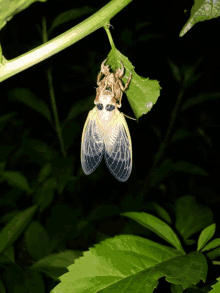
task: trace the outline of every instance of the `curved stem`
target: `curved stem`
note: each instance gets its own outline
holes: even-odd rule
[[[176,104],[172,113],[172,115],[169,124],[168,129],[166,133],[165,137],[155,157],[153,165],[153,169],[155,169],[156,164],[157,164],[161,157],[168,142],[168,140],[170,136],[172,129],[173,131],[173,126],[177,116],[181,102],[184,92],[184,88],[181,88],[178,96]]]
[[[54,90],[52,77],[52,73],[50,68],[46,70],[46,71],[48,82],[49,92],[51,103],[53,113],[54,117],[55,125],[55,129],[57,133],[60,144],[61,150],[63,157],[66,157],[66,153],[63,140],[60,124],[58,114],[56,103],[55,95]],[[43,42],[47,42],[48,38],[46,23],[46,21],[45,17],[43,17],[42,24],[42,36]]]
[[[52,78],[51,68],[46,71],[48,80],[49,91],[51,102],[52,109],[54,116],[55,125],[55,129],[57,133],[60,144],[61,150],[63,157],[66,157],[66,153],[63,140],[60,124],[58,114],[55,97],[53,85]]]
[[[0,82],[32,66],[44,60],[57,53],[80,40],[91,33],[102,27],[107,23],[119,12],[127,5],[133,0],[112,0],[105,6],[93,15],[71,29],[57,37],[46,43],[10,61],[8,61],[2,66],[0,66]]]
[[[111,46],[112,50],[115,50],[116,49],[115,45],[113,41],[113,39],[111,35],[111,33],[109,29],[110,24],[108,22],[108,24],[104,26],[104,28],[106,32]]]
[[[177,101],[174,108],[172,112],[172,114],[167,131],[164,139],[160,146],[160,147],[157,153],[156,153],[154,161],[152,166],[149,172],[146,180],[141,192],[139,196],[142,197],[147,194],[151,184],[151,178],[152,174],[154,171],[157,164],[161,158],[167,145],[170,135],[173,129],[174,122],[175,122],[177,115],[179,111],[180,106],[185,89],[186,88],[182,87],[178,95]]]

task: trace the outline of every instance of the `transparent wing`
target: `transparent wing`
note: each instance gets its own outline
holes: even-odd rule
[[[86,175],[90,174],[97,168],[101,161],[104,153],[104,147],[103,134],[97,122],[97,112],[95,108],[94,109],[90,111],[84,126],[82,137],[81,148],[81,163],[83,170]]]
[[[117,179],[122,182],[127,181],[131,173],[132,167],[132,147],[130,135],[129,130],[127,124],[123,115],[118,111],[114,118],[115,120],[107,134],[104,139],[105,145],[105,160],[106,164],[113,175]]]

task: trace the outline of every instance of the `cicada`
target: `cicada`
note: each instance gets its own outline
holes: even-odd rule
[[[117,109],[121,107],[122,94],[127,88],[131,79],[131,73],[125,86],[124,87],[121,80],[124,74],[124,67],[122,61],[121,64],[122,68],[117,69],[115,73],[110,73],[109,67],[104,65],[106,61],[105,59],[101,66],[101,70],[97,79],[98,88],[96,90],[96,98],[94,102],[95,106],[89,113],[83,129],[81,147],[81,163],[84,173],[87,175],[91,174],[99,165],[104,155],[106,164],[109,169],[115,178],[122,182],[126,182],[131,173],[132,167],[132,145],[129,130],[124,115]],[[101,81],[101,75],[104,75],[103,79]]]

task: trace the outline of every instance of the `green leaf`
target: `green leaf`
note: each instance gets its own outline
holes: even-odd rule
[[[86,99],[81,100],[73,104],[72,108],[70,110],[66,119],[62,124],[62,130],[68,122],[76,117],[82,113],[89,111],[94,107],[94,96],[93,96]]]
[[[0,263],[15,263],[15,251],[13,246],[12,245],[10,246],[6,249],[3,252],[0,256]]]
[[[155,202],[153,202],[151,203],[153,208],[157,213],[160,217],[161,218],[165,221],[170,224],[172,224],[172,221],[170,216],[168,212],[162,207]]]
[[[184,291],[181,285],[171,284],[170,291],[172,293],[183,293]],[[188,291],[187,293],[189,293]],[[194,293],[196,293],[195,291]]]
[[[22,152],[29,155],[30,161],[32,160],[37,163],[41,166],[45,164],[47,162],[52,160],[58,156],[59,156],[59,153],[54,149],[53,148],[42,141],[29,138],[30,137],[25,137],[22,137]]]
[[[53,125],[53,122],[50,111],[46,103],[38,98],[28,89],[24,88],[17,88],[10,90],[8,93],[9,98],[14,101],[20,102],[28,106],[34,110],[38,112],[42,115]]]
[[[15,116],[16,114],[17,116],[17,112],[10,112],[12,113],[5,114],[5,115],[0,117],[0,121],[1,125],[2,123],[6,124],[7,122],[11,120],[11,118]]]
[[[196,233],[209,225],[213,223],[213,214],[211,210],[207,207],[198,204],[193,196],[188,195],[180,198],[176,201],[175,206],[176,218],[176,222],[175,226],[176,228],[182,236],[185,241],[192,235]]]
[[[0,29],[2,29],[6,24],[9,20],[11,20],[14,15],[25,9],[33,3],[37,1],[45,2],[47,0],[18,0],[14,1],[8,0],[0,0],[0,12],[1,10],[0,19]]]
[[[202,252],[213,249],[219,246],[220,246],[220,238],[215,238],[217,239],[214,239],[211,241],[201,250]]]
[[[162,180],[167,176],[171,169],[173,163],[172,160],[168,159],[167,159],[161,163],[161,166],[156,169],[152,172],[151,173],[151,187],[153,187],[155,186]]]
[[[32,148],[34,152],[36,152],[39,156],[44,158],[46,160],[51,160],[59,155],[57,151],[50,146],[43,142],[44,141],[36,140],[32,139],[31,142],[29,139],[29,144],[30,148]]]
[[[59,278],[61,282],[50,292],[53,293],[64,292],[68,293],[72,292],[76,293],[85,292],[137,292],[152,293],[157,286],[159,278],[165,277],[167,282],[180,285],[185,289],[197,283],[201,280],[205,283],[207,272],[207,261],[201,252],[193,252],[188,255],[182,255],[176,250],[171,248],[137,236],[129,235],[121,235],[113,238],[109,238],[89,249],[89,251],[84,252],[84,256],[76,260],[75,263],[68,267],[69,272]]]
[[[122,54],[116,49],[112,49],[109,54],[107,60],[105,64],[109,64],[112,70],[114,71],[119,68],[121,68],[121,60],[125,68],[125,75],[122,80],[123,80],[124,84],[126,83],[131,71],[132,75],[130,84],[126,93],[128,100],[133,111],[137,119],[150,111],[155,103],[156,103],[159,96],[161,87],[159,86],[159,82],[156,80],[150,80],[149,78],[145,78],[138,75],[136,73],[134,70],[134,67],[128,59],[127,57]]]
[[[56,186],[59,194],[61,194],[63,190],[70,180],[71,180],[72,176],[74,160],[73,157],[63,158],[57,157],[56,160],[53,161],[53,176],[55,177],[54,181],[55,180],[57,185]]]
[[[220,291],[220,278],[217,278],[217,280],[218,282],[213,285],[210,286],[213,288],[211,291],[208,292],[213,293],[219,293]]]
[[[18,187],[18,188],[27,191],[30,195],[31,191],[31,188],[30,190],[29,184],[25,176],[19,172],[7,171],[3,171],[1,174],[1,175],[8,183],[9,184],[13,186]]]
[[[197,96],[189,99],[185,102],[181,108],[181,110],[185,110],[189,108],[197,105],[202,102],[209,101],[216,98],[220,98],[220,93],[216,92],[217,93],[210,93],[200,94]]]
[[[39,292],[43,293],[48,292],[45,288],[45,284],[44,280],[43,275],[37,272],[33,271],[32,272],[29,268],[23,271],[24,275],[25,285],[25,292],[35,293],[39,293]],[[19,291],[18,293],[20,293]]]
[[[35,205],[23,211],[18,214],[4,227],[0,233],[0,253],[7,247],[8,247],[13,244],[13,243],[21,234],[31,220],[37,209],[37,206]]]
[[[175,172],[183,172],[195,174],[206,176],[208,176],[208,173],[203,169],[202,168],[192,164],[189,162],[183,161],[179,161],[172,164],[171,169]]]
[[[55,189],[57,185],[57,182],[55,178],[50,178],[48,179],[44,182],[42,186],[39,190],[42,191],[50,190],[51,189]]]
[[[41,212],[45,210],[48,206],[50,206],[54,198],[54,190],[56,189],[50,189],[42,190],[47,187],[43,186],[41,190],[41,187],[34,195],[34,199],[33,197],[34,203],[36,203],[39,207],[39,211]]]
[[[174,134],[170,142],[174,142],[174,141],[182,139],[188,136],[189,134],[189,132],[183,129],[178,129]]]
[[[217,247],[217,248],[207,253],[206,254],[207,257],[211,260],[215,259],[220,257],[220,247]]]
[[[191,245],[196,244],[196,241],[193,239],[187,239],[185,242],[186,245]]]
[[[34,197],[33,199],[35,204],[39,205],[39,207],[41,211],[45,209],[52,201],[54,197],[54,191],[57,187],[57,183],[56,179],[52,177],[53,178],[49,178],[43,182],[42,186],[39,187],[37,191],[36,193],[35,191]]]
[[[156,217],[150,214],[142,212],[130,212],[126,213],[122,213],[121,215],[132,219],[140,224],[146,228],[152,231],[160,237],[162,238],[184,254],[185,253],[180,241],[177,236],[176,234],[168,224]]]
[[[65,23],[74,19],[76,19],[84,15],[90,14],[96,11],[96,9],[92,7],[88,6],[81,6],[83,7],[72,9],[71,9],[67,11],[61,13],[56,17],[52,23],[50,28],[48,32],[49,35],[53,29]]]
[[[46,257],[38,261],[31,266],[30,269],[35,270],[46,273],[46,274],[55,279],[57,279],[62,274],[66,273],[67,271],[67,267],[72,264],[73,264],[75,260],[81,256],[82,256],[82,252],[81,251],[67,250],[62,252],[49,255]]]
[[[167,60],[170,67],[171,71],[172,74],[174,79],[179,83],[181,83],[182,79],[181,72],[180,70],[174,62],[167,57],[166,56],[166,60]]]
[[[207,135],[206,131],[202,128],[198,127],[197,131],[198,133],[205,141],[209,146],[211,149],[213,145],[212,138],[211,140],[210,136]]]
[[[12,211],[7,213],[2,216],[1,216],[0,220],[0,224],[8,222],[16,215],[20,212],[16,210],[14,210]],[[10,194],[9,194],[10,196],[12,195]],[[14,199],[12,196],[13,200],[14,200]],[[8,194],[7,195],[8,197]]]
[[[38,260],[48,255],[50,252],[49,238],[47,233],[45,229],[40,223],[36,221],[32,221],[28,227],[25,232],[24,239],[27,250],[31,256],[34,260]]]
[[[145,29],[153,24],[149,21],[148,22],[146,21],[141,21],[143,22],[138,22],[136,25],[136,31],[138,31],[144,28]]]
[[[200,251],[213,236],[215,232],[216,226],[216,224],[211,224],[211,225],[205,228],[201,233],[199,237],[197,247],[197,251]]]
[[[6,290],[4,284],[0,278],[0,292],[2,293],[6,293]]]
[[[11,119],[13,117],[18,114],[16,112],[12,112],[12,113],[5,114],[5,115],[0,117],[0,132],[2,131],[5,126]]]
[[[204,73],[205,72],[199,72],[198,69],[199,65],[200,65],[204,58],[205,57],[201,57],[193,66],[187,66],[183,65],[181,69],[181,70],[183,77],[182,86],[185,91],[191,86],[195,84]]]
[[[220,3],[220,1],[218,0],[214,1],[206,0],[195,0],[195,2],[191,10],[191,15],[189,19],[181,31],[179,36],[181,37],[187,32],[198,22],[208,20],[219,17],[220,15],[219,9]]]
[[[42,182],[51,174],[52,168],[50,163],[46,163],[42,168],[38,176],[38,182]]]

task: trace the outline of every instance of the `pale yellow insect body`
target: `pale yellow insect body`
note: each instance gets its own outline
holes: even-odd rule
[[[104,155],[106,164],[115,178],[123,182],[127,181],[130,175],[132,167],[132,147],[130,133],[124,116],[118,109],[119,106],[113,98],[114,94],[109,91],[104,89],[100,95],[98,101],[95,102],[96,105],[89,113],[83,129],[81,148],[81,162],[84,173],[87,175],[91,174],[98,166]]]
[[[131,80],[131,73],[125,86],[124,87],[121,80],[124,74],[124,67],[122,61],[121,64],[122,68],[117,69],[114,73],[110,73],[109,66],[105,65],[106,59],[101,63],[101,70],[97,78],[98,87],[96,91],[95,107],[90,111],[84,126],[81,145],[81,163],[84,173],[87,175],[91,174],[98,166],[104,156],[106,164],[109,169],[115,178],[123,182],[127,181],[131,173],[132,165],[132,147],[130,134],[124,115],[117,109],[121,107],[122,92],[126,90]],[[100,78],[104,75],[103,79]]]

